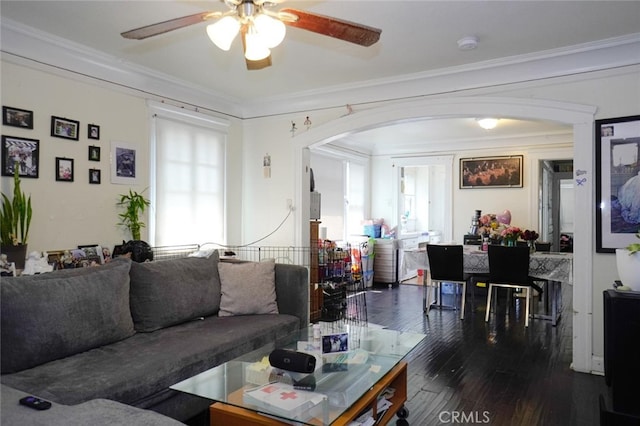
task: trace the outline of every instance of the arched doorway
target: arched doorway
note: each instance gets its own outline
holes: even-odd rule
[[[346,134],[405,120],[431,118],[489,116],[555,121],[573,126],[573,155],[574,169],[586,172],[588,178],[575,191],[575,211],[585,212],[575,219],[574,253],[573,304],[574,309],[573,326],[574,339],[572,368],[578,371],[591,372],[592,336],[591,316],[593,305],[592,301],[593,275],[592,271],[594,215],[593,210],[593,126],[596,107],[554,101],[510,98],[474,97],[461,97],[448,99],[422,99],[388,104],[347,115],[309,130],[295,138],[295,169],[296,203],[300,208],[296,210],[296,243],[302,245],[309,240],[308,226],[301,226],[309,221],[309,148],[335,140]]]

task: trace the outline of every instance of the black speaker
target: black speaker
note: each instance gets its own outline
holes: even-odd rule
[[[311,373],[315,372],[316,360],[314,356],[304,353],[282,349],[275,349],[269,356],[269,361],[272,367],[278,368],[284,370],[301,373]]]

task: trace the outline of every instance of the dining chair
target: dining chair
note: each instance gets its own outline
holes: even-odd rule
[[[464,272],[464,258],[462,245],[442,245],[428,244],[427,247],[431,284],[435,284],[435,288],[437,296],[437,305],[431,302],[431,290],[425,280],[423,283],[423,296],[424,310],[428,314],[431,307],[442,309],[457,309],[458,290],[458,286],[462,286],[460,309],[460,320],[464,319],[468,276]],[[452,305],[442,305],[442,283],[452,283],[457,285],[455,294],[456,304]]]
[[[513,247],[490,245],[488,248],[489,272],[489,284],[485,317],[485,322],[488,322],[491,310],[491,306],[494,290],[498,288],[517,289],[522,289],[525,293],[525,327],[528,327],[529,323],[531,300],[531,290],[535,289],[542,294],[542,289],[535,283],[529,275],[529,261],[530,251],[528,247]]]

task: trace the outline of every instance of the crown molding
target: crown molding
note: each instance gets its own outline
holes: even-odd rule
[[[0,18],[3,59],[50,72],[92,82],[149,99],[187,105],[236,118],[245,119],[296,113],[304,111],[342,107],[346,103],[357,105],[432,96],[450,95],[465,90],[490,90],[516,84],[539,84],[547,79],[570,76],[574,78],[588,78],[590,73],[609,70],[613,72],[622,68],[640,64],[640,33],[580,45],[425,72],[399,76],[245,101],[223,95],[152,70],[132,64],[69,40],[63,39],[5,18]]]
[[[613,72],[625,67],[640,65],[640,33],[568,47],[487,61],[461,66],[429,71],[343,85],[255,100],[244,103],[244,117],[248,118],[289,113],[321,108],[330,108],[341,107],[347,103],[351,105],[358,105],[431,96],[453,94],[466,90],[493,89],[515,84],[539,84],[547,79],[570,76],[574,78],[590,78],[589,73],[611,70]]]
[[[154,100],[168,100],[239,118],[242,114],[242,109],[238,100],[212,92],[204,88],[150,69],[126,62],[121,59],[87,47],[81,44],[49,34],[34,28],[26,26],[6,18],[0,18],[3,60],[68,77],[72,73],[76,79],[88,81],[98,85],[108,86],[113,89]]]

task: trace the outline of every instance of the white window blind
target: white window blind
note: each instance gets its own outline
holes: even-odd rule
[[[178,117],[155,114],[153,120],[155,137],[154,152],[155,156],[154,175],[155,215],[151,232],[153,246],[165,246],[212,242],[222,244],[226,243],[225,222],[225,177],[226,131]]]

